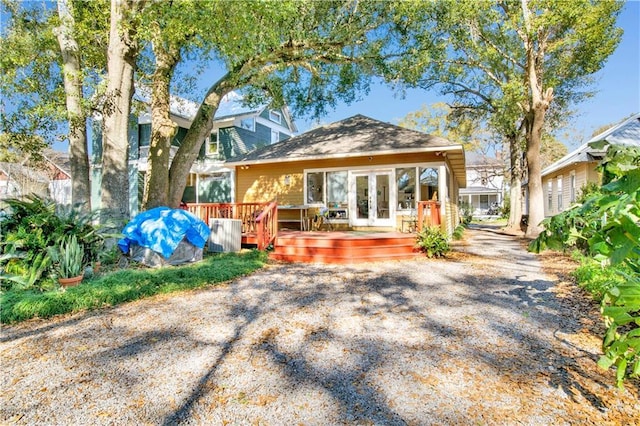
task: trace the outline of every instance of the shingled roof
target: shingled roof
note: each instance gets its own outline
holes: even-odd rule
[[[298,161],[376,155],[422,152],[447,152],[449,160],[456,174],[461,174],[463,180],[465,175],[464,162],[464,151],[461,145],[452,143],[447,139],[408,129],[360,115],[355,116],[314,129],[281,142],[229,159],[226,163],[231,166],[235,166],[286,161]]]
[[[604,158],[609,145],[640,146],[640,113],[637,113],[605,131],[595,136],[589,141],[542,170],[541,175],[543,177],[559,170],[577,163],[586,162],[599,162]],[[597,148],[591,145],[605,140],[607,143],[604,148]]]

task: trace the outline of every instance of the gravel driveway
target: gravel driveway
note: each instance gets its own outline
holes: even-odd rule
[[[542,273],[537,258],[527,253],[516,238],[485,230],[469,230],[466,240],[448,260],[421,259],[349,266],[305,265],[272,265],[252,275],[218,287],[143,300],[114,308],[47,321],[34,321],[1,329],[0,355],[2,363],[0,424],[98,425],[102,424],[305,425],[554,424],[640,424],[639,381],[630,382],[624,391],[615,389],[613,373],[596,369],[600,339],[586,324],[593,313],[581,311],[559,294],[556,279]]]

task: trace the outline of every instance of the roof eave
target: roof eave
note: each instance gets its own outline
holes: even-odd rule
[[[325,155],[315,155],[292,158],[287,158],[286,162],[294,162],[320,160],[343,158],[349,158],[369,156],[374,156],[402,154],[437,152],[461,151],[464,157],[464,151],[461,145],[451,145],[449,146],[444,146],[420,148],[401,149],[378,151],[368,151],[356,153],[340,153]],[[239,161],[228,161],[226,164],[234,167],[239,166],[266,164],[277,162],[283,162],[283,157],[278,158],[262,159]]]

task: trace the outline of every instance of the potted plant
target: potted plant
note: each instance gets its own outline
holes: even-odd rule
[[[77,237],[74,235],[63,237],[58,247],[50,251],[50,255],[56,266],[58,273],[58,280],[61,286],[65,287],[77,285],[82,281],[84,274],[84,249],[82,245],[78,243]]]

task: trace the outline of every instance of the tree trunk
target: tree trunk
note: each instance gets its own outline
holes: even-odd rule
[[[60,47],[63,64],[64,87],[66,99],[67,115],[69,123],[69,140],[70,166],[72,189],[72,204],[82,212],[91,213],[91,197],[89,165],[87,143],[87,132],[86,117],[82,109],[82,78],[78,45],[73,35],[75,23],[72,12],[72,4],[65,0],[58,0],[58,12],[60,20],[60,25],[55,31]]]
[[[528,224],[525,236],[530,237],[537,237],[542,230],[540,223],[544,218],[544,197],[541,180],[541,149],[542,133],[546,113],[553,98],[553,88],[548,88],[545,92],[543,82],[542,68],[538,69],[544,59],[544,44],[539,39],[537,43],[531,38],[537,34],[532,30],[531,13],[529,9],[528,0],[521,0],[521,5],[526,33],[526,37],[523,41],[526,54],[525,75],[526,82],[530,96],[529,103],[525,105],[526,115],[526,154],[528,177]]]
[[[107,62],[108,80],[103,109],[103,144],[101,202],[101,222],[118,229],[129,220],[129,177],[128,162],[129,140],[129,118],[134,85],[135,60],[137,55],[137,44],[134,38],[135,26],[122,24],[130,21],[129,13],[135,13],[135,7],[143,7],[135,0],[111,0],[111,19]]]
[[[169,173],[169,206],[174,208],[179,206],[182,198],[191,167],[197,158],[202,145],[210,136],[213,125],[213,118],[216,111],[223,96],[233,89],[233,84],[228,81],[228,74],[212,86],[205,96],[205,101],[201,104],[189,130],[182,142],[172,162]]]
[[[174,69],[180,58],[179,51],[167,51],[163,49],[162,43],[155,43],[153,48],[156,59],[156,68],[152,76],[151,117],[152,115],[151,136],[147,170],[145,178],[145,185],[142,210],[146,210],[154,207],[170,205],[169,198],[169,169],[171,141],[176,132],[177,126],[170,118],[170,82]]]
[[[204,141],[209,138],[213,124],[213,117],[219,103],[218,99],[218,103],[214,106],[203,103],[199,108],[191,127],[182,142],[174,158],[169,171],[169,206],[174,208],[178,207],[182,199],[191,167],[197,158],[201,147]]]
[[[527,128],[527,149],[526,153],[528,176],[528,195],[529,217],[526,236],[531,237],[536,237],[543,229],[540,224],[544,218],[544,194],[542,189],[541,174],[541,163],[540,152],[544,119],[549,102],[541,101],[536,103],[532,106],[531,121]]]
[[[553,98],[553,89],[549,88],[544,92],[538,74],[534,64],[533,51],[531,47],[529,58],[527,62],[527,69],[529,88],[531,96],[526,119],[526,152],[528,187],[528,223],[525,235],[532,238],[536,238],[543,229],[540,224],[544,218],[544,196],[541,179],[541,154],[542,134],[546,113]]]
[[[522,191],[521,187],[522,183],[522,151],[519,145],[517,136],[513,136],[509,138],[510,162],[510,212],[508,222],[508,228],[513,230],[520,229],[520,224],[522,216]]]

